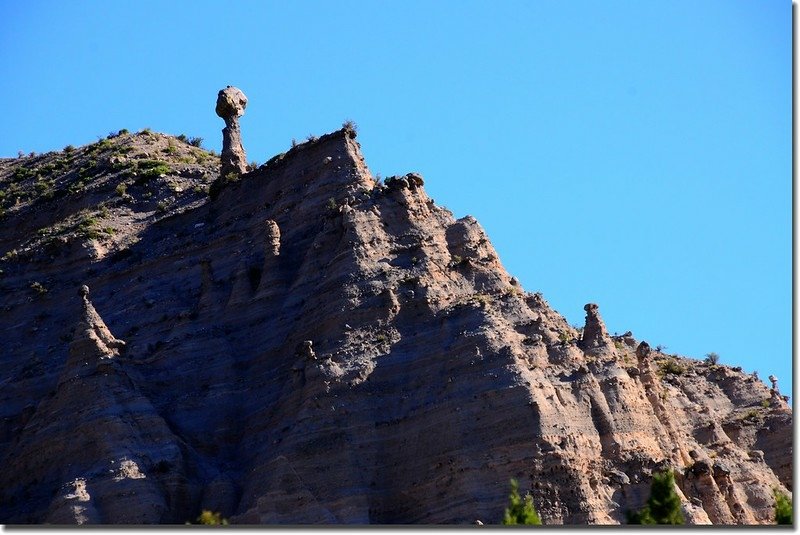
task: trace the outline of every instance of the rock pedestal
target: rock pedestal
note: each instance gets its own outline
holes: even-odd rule
[[[598,312],[598,305],[593,303],[587,303],[584,308],[586,312],[586,316],[581,343],[581,347],[586,353],[593,354],[598,354],[605,351],[609,351],[613,348],[613,344],[609,336],[604,323]]]
[[[216,113],[225,121],[226,127],[222,130],[223,136],[223,143],[221,157],[221,176],[225,177],[228,173],[242,174],[247,171],[247,164],[246,155],[242,143],[239,119],[244,113],[247,103],[247,98],[241,90],[231,85],[219,91],[216,106]]]

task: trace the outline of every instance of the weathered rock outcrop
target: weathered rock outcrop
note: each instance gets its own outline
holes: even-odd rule
[[[583,338],[538,294],[526,293],[503,268],[483,229],[473,217],[457,219],[426,196],[421,175],[410,174],[377,184],[365,164],[353,130],[346,128],[295,147],[233,183],[222,184],[214,200],[187,203],[161,218],[93,240],[109,254],[83,255],[80,244],[44,248],[27,239],[38,232],[29,221],[53,226],[60,212],[46,202],[14,208],[0,231],[1,255],[16,247],[17,256],[0,261],[0,339],[4,340],[0,413],[0,521],[7,523],[184,523],[210,507],[234,523],[497,523],[502,517],[511,476],[530,492],[545,524],[618,523],[646,501],[653,472],[674,469],[686,516],[693,523],[770,523],[773,515],[773,489],[791,490],[792,412],[765,384],[740,370],[665,354],[627,335],[610,338],[595,308],[588,306]],[[125,201],[90,192],[81,203],[105,202],[110,218],[129,213]],[[0,162],[0,182],[11,176],[19,162]],[[92,287],[92,299],[74,293],[84,282]]]
[[[244,113],[247,103],[247,98],[241,90],[232,86],[219,91],[216,106],[216,114],[223,119],[226,126],[222,131],[223,137],[221,156],[221,176],[226,177],[229,173],[242,174],[247,171],[247,163],[245,151],[242,144],[241,131],[239,123],[239,119]]]
[[[588,303],[583,307],[586,312],[585,327],[584,325],[580,346],[586,353],[594,355],[614,352],[614,345],[599,314],[598,305],[593,303]]]

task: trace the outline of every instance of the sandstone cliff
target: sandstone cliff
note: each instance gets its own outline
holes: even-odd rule
[[[217,180],[219,159],[178,139],[154,133],[124,134],[70,151],[0,161],[0,205],[5,216],[0,234],[0,335],[3,341],[0,442],[0,523],[183,523],[210,508],[235,523],[499,523],[512,476],[529,492],[545,524],[620,523],[646,500],[653,471],[675,469],[686,518],[694,524],[771,523],[775,489],[792,489],[792,413],[783,397],[740,370],[652,351],[630,334],[610,337],[595,304],[588,304],[584,332],[576,331],[537,294],[529,294],[504,270],[485,232],[473,217],[457,219],[426,196],[422,177],[414,173],[377,183],[369,172],[352,129],[346,128],[296,146],[249,173]]]

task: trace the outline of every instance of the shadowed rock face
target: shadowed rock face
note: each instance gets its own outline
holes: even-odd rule
[[[692,523],[771,523],[773,508],[772,488],[791,489],[792,411],[760,381],[735,369],[663,354],[627,335],[610,338],[595,308],[589,307],[583,341],[540,294],[527,294],[503,268],[481,225],[472,216],[458,219],[427,197],[421,176],[412,173],[377,185],[366,166],[353,131],[345,129],[295,147],[207,199],[133,230],[56,249],[23,246],[27,237],[12,234],[33,218],[57,217],[54,209],[13,214],[0,229],[0,243],[21,249],[25,262],[3,261],[0,298],[3,388],[0,392],[0,523],[182,523],[211,508],[235,523],[499,523],[513,476],[530,493],[545,524],[618,523],[647,500],[653,471],[674,468],[686,517]],[[21,164],[0,160],[0,181]],[[127,207],[111,205],[109,217],[123,217]],[[50,291],[37,295],[30,282],[41,281]],[[118,252],[87,256],[89,246]]]
[[[241,174],[245,173],[247,169],[246,155],[242,144],[241,131],[239,123],[239,119],[244,113],[247,103],[247,98],[241,90],[229,85],[227,88],[219,91],[215,110],[218,116],[224,120],[226,125],[222,131],[223,135],[223,140],[221,156],[221,175],[224,177],[230,173]]]

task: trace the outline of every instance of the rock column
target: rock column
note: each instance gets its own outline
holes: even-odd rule
[[[241,90],[232,86],[228,86],[224,89],[219,91],[216,106],[216,113],[225,121],[226,127],[222,130],[223,136],[223,143],[221,157],[221,176],[225,178],[230,172],[239,175],[247,171],[246,155],[242,143],[239,119],[244,113],[247,103],[247,98]]]
[[[598,312],[598,305],[593,303],[587,303],[584,308],[586,312],[586,316],[581,343],[581,348],[587,353],[596,355],[605,352],[612,352],[613,348],[613,344],[609,336],[604,323]]]

